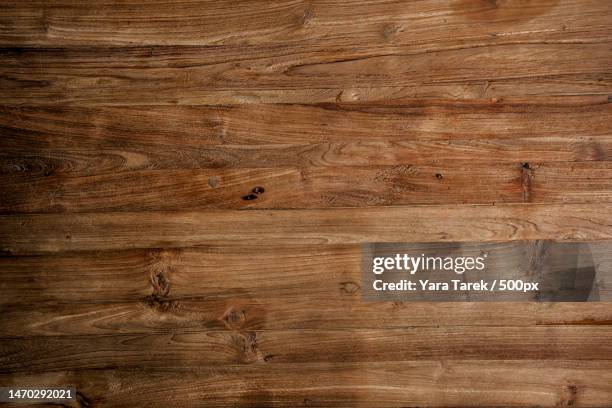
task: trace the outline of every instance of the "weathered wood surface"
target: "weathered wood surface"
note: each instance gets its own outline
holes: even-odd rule
[[[288,407],[327,407],[331,406],[348,407],[426,406],[441,407],[529,406],[560,407],[569,406],[608,407],[612,394],[610,388],[612,365],[609,361],[569,361],[515,360],[495,361],[455,360],[437,361],[419,360],[415,361],[374,363],[266,364],[246,366],[200,367],[196,370],[126,371],[122,370],[60,371],[32,374],[0,375],[0,381],[10,385],[37,385],[41,382],[52,385],[75,384],[79,391],[78,402],[83,406],[125,406],[144,405],[158,407],[173,405],[189,407],[262,406]]]
[[[0,176],[4,191],[0,204],[0,213],[46,213],[114,211],[188,211],[208,209],[234,209],[249,208],[272,209],[295,209],[339,207],[363,207],[431,204],[571,203],[585,203],[602,204],[612,202],[612,162],[587,162],[480,164],[471,162],[459,162],[424,165],[372,166],[364,167],[278,168],[215,170],[144,170],[84,175],[77,169],[73,172],[68,166],[66,175],[61,168],[57,174],[43,168],[42,174],[34,175],[28,173]],[[92,169],[84,168],[85,174]]]
[[[605,95],[532,98],[479,99],[466,101],[455,101],[447,99],[425,99],[362,103],[284,104],[258,104],[211,106],[103,106],[89,107],[55,106],[51,107],[5,106],[0,109],[1,144],[3,155],[58,155],[63,152],[81,155],[128,153],[144,157],[153,167],[166,169],[212,167],[258,167],[294,163],[290,150],[277,155],[269,164],[252,165],[256,160],[241,156],[234,160],[221,161],[223,149],[289,147],[329,145],[352,147],[365,142],[368,149],[377,149],[375,144],[395,143],[386,154],[394,153],[393,157],[377,158],[379,151],[355,152],[356,147],[350,148],[343,160],[329,158],[330,164],[364,164],[364,155],[369,153],[367,164],[383,165],[416,160],[427,161],[438,158],[520,161],[527,155],[541,161],[604,160],[609,157],[610,122],[612,118],[612,107]],[[307,160],[306,164],[319,164],[324,158]],[[189,160],[202,157],[197,164]],[[207,165],[206,154],[211,156]]]
[[[342,100],[344,91],[356,87],[425,87],[409,96],[448,97],[461,91],[463,86],[480,81],[480,93],[466,97],[501,97],[511,95],[605,94],[610,88],[610,40],[553,41],[549,40],[526,42],[494,39],[483,44],[467,45],[457,43],[438,46],[418,45],[395,46],[387,51],[378,47],[359,47],[332,49],[319,45],[306,45],[288,53],[287,47],[261,46],[256,51],[249,47],[169,46],[108,48],[104,47],[50,48],[37,49],[21,48],[0,48],[0,57],[5,63],[0,68],[0,103],[43,105],[58,103],[87,104],[198,104],[221,103],[224,91],[245,92],[257,101],[259,91],[285,90],[290,94],[297,89],[340,89],[335,99]],[[556,80],[560,85],[547,87],[553,91],[543,91],[542,76],[545,82]],[[274,102],[287,102],[281,92]],[[429,90],[427,84],[437,84]],[[311,98],[307,102],[317,102]]]
[[[2,66],[2,102],[42,104],[55,103],[178,103],[305,102],[433,96],[462,98],[589,93],[607,94],[610,87],[610,4],[598,1],[552,1],[535,2],[429,1],[408,4],[401,2],[274,2],[151,2],[145,5],[133,2],[106,2],[79,4],[72,2],[10,2],[2,12],[0,38],[7,66]]]
[[[7,213],[185,210],[216,208],[307,208],[380,206],[389,205],[471,203],[476,204],[536,202],[609,202],[611,198],[610,131],[611,109],[607,99],[578,97],[565,99],[545,99],[538,103],[514,101],[493,103],[484,101],[456,103],[432,100],[388,104],[300,105],[257,105],[222,107],[46,108],[5,108],[0,116],[2,182],[4,193],[0,200],[0,211]],[[248,198],[254,187],[263,187],[266,193]]]
[[[356,208],[345,208],[321,210],[212,210],[200,212],[167,212],[64,214],[9,215],[0,216],[0,250],[9,254],[79,250],[103,250],[133,248],[175,248],[200,245],[231,245],[332,244],[378,242],[449,242],[526,240],[541,239],[582,241],[612,240],[612,204],[590,205],[586,204],[560,205],[521,204],[515,205],[468,205]]]
[[[157,249],[110,252],[81,252],[0,258],[0,272],[4,278],[0,290],[1,331],[5,337],[78,335],[91,334],[169,333],[173,331],[320,329],[337,330],[366,328],[373,329],[453,326],[612,325],[612,311],[608,304],[466,303],[441,304],[426,303],[365,302],[362,298],[361,249],[359,245],[329,245],[292,247],[219,247],[166,250]],[[495,256],[497,264],[521,272],[524,249],[521,243],[505,243],[487,247]],[[589,244],[597,269],[612,270],[612,255],[607,242]],[[602,275],[600,287],[607,285]]]
[[[352,296],[336,294],[324,299],[300,294],[262,298],[247,297],[238,293],[233,296],[204,299],[188,299],[170,296],[148,295],[130,300],[112,301],[101,299],[56,303],[41,303],[34,307],[21,304],[0,305],[3,316],[1,327],[4,338],[20,338],[24,337],[135,334],[168,334],[176,331],[191,332],[204,332],[212,330],[349,330],[359,328],[385,329],[431,327],[472,326],[472,331],[478,331],[480,327],[512,327],[519,333],[525,326],[607,326],[612,325],[612,313],[608,304],[584,304],[562,303],[556,305],[520,303],[412,303],[404,305],[391,302],[377,303],[363,303],[359,293]],[[349,283],[344,283],[345,291],[353,290]]]
[[[233,364],[322,363],[404,361],[424,359],[443,360],[464,359],[493,360],[516,359],[564,360],[571,356],[571,360],[612,360],[612,326],[592,326],[552,326],[522,327],[519,331],[516,327],[458,326],[439,328],[422,327],[397,329],[301,330],[232,331],[228,330],[184,332],[178,330],[163,334],[131,334],[28,337],[24,338],[4,338],[0,344],[0,374],[23,370],[38,371],[100,369],[163,369],[175,367],[183,369]]]
[[[513,39],[535,39],[545,35],[571,39],[609,37],[609,3],[594,0],[571,1],[549,0],[493,3],[486,1],[442,1],[430,0],[406,3],[399,1],[373,1],[361,0],[346,2],[341,0],[279,1],[202,1],[194,2],[183,0],[141,2],[109,0],[89,2],[39,0],[26,2],[12,0],[5,1],[1,16],[0,44],[28,46],[105,45],[264,45],[293,45],[303,43],[317,43],[353,46],[357,43],[378,46],[419,43],[441,43],[449,41],[480,41],[498,37]]]
[[[340,300],[352,304],[359,300],[362,275],[362,250],[360,245],[278,245],[272,246],[240,246],[163,249],[159,248],[96,252],[66,252],[39,254],[32,256],[5,256],[0,259],[0,272],[5,276],[0,287],[0,303],[24,306],[47,302],[53,305],[76,302],[99,303],[118,301],[143,301],[153,296],[160,298],[170,297],[180,300],[249,300],[254,303],[268,299],[290,299],[302,296],[301,300]],[[567,268],[560,255],[573,256],[581,252],[583,258],[582,267],[592,265],[603,272],[612,271],[612,255],[609,241],[568,243],[514,241],[501,243],[449,243],[404,245],[404,251],[411,253],[427,253],[433,251],[464,256],[481,252],[490,255],[488,267],[492,272],[506,268],[515,271],[518,277],[525,276],[525,269],[532,265],[539,265],[543,273],[553,273]],[[601,273],[599,287],[605,288],[612,283],[608,279],[609,274]],[[549,310],[555,310],[556,305],[548,305]]]
[[[75,385],[79,392],[75,406],[406,407],[608,407],[612,406],[612,309],[607,303],[418,303],[364,302],[361,298],[361,242],[497,242],[512,268],[517,240],[612,241],[612,2],[595,0],[417,0],[142,1],[6,0],[0,10],[0,385]],[[598,267],[608,267],[612,254],[600,254]]]

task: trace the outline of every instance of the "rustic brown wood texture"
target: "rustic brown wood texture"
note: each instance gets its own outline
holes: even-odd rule
[[[67,406],[356,407],[612,407],[612,308],[609,303],[432,303],[368,302],[362,301],[361,244],[372,242],[494,242],[508,268],[516,268],[518,240],[588,241],[599,255],[597,267],[612,268],[612,254],[606,253],[612,231],[612,2],[603,0],[167,0],[3,1],[0,7],[0,386],[76,386],[79,396]]]

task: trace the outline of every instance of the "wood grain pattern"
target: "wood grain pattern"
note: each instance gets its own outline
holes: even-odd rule
[[[168,296],[150,295],[123,301],[103,299],[57,303],[40,303],[35,307],[19,304],[5,304],[0,307],[4,316],[1,326],[4,338],[20,339],[26,337],[134,334],[166,334],[176,332],[202,332],[214,330],[302,330],[396,329],[461,325],[477,332],[480,327],[511,327],[519,333],[525,326],[570,326],[612,326],[612,312],[607,304],[590,305],[563,303],[553,306],[515,303],[447,304],[411,303],[405,306],[391,303],[363,303],[358,292],[355,296],[333,295],[325,299],[299,294],[261,298],[246,296],[237,291],[234,296],[193,299]],[[346,293],[353,287],[348,283],[343,283]]]
[[[431,98],[380,102],[301,104],[253,104],[214,106],[114,106],[78,107],[60,105],[51,107],[5,106],[0,109],[0,126],[3,150],[14,155],[39,152],[47,154],[69,151],[91,154],[93,149],[108,154],[124,149],[146,156],[168,155],[165,165],[156,164],[159,169],[188,164],[171,160],[175,154],[185,158],[194,153],[206,153],[206,149],[278,145],[349,144],[359,142],[395,142],[430,143],[435,141],[459,143],[512,143],[495,160],[515,160],[510,157],[503,159],[503,155],[518,155],[522,139],[531,144],[539,142],[557,143],[564,140],[574,140],[578,147],[584,141],[596,142],[610,136],[609,122],[612,118],[612,107],[605,96],[592,96],[486,99],[463,101]],[[429,159],[436,158],[432,152],[420,148],[412,155]],[[546,147],[536,144],[537,149],[523,146],[524,153],[533,155]],[[489,159],[488,155],[473,153],[468,158]],[[593,160],[597,158],[584,153],[581,160]],[[451,151],[441,150],[439,156],[445,157]],[[231,166],[240,166],[241,162],[237,161]],[[406,158],[397,154],[398,161]],[[607,150],[602,148],[602,157]]]
[[[572,360],[610,360],[612,356],[612,344],[609,340],[612,330],[611,326],[552,326],[524,327],[519,331],[512,327],[473,327],[454,326],[444,328],[386,329],[258,331],[217,331],[181,332],[177,330],[166,334],[122,334],[90,336],[86,335],[36,338],[3,339],[0,348],[1,374],[18,370],[35,371],[103,369],[165,369],[174,367],[184,369],[232,364],[321,363],[404,361],[424,359],[468,359],[487,360],[522,359],[563,360],[570,354]]]
[[[58,371],[36,374],[0,375],[0,381],[12,385],[36,385],[40,381],[51,385],[76,384],[79,391],[78,401],[83,405],[119,406],[144,404],[156,407],[165,407],[169,404],[190,407],[206,406],[223,407],[228,405],[252,407],[266,405],[272,400],[277,407],[349,407],[424,406],[461,408],[487,406],[529,406],[533,404],[549,407],[580,405],[591,407],[607,407],[612,396],[609,385],[612,365],[609,361],[567,361],[515,360],[493,361],[455,360],[441,361],[419,360],[417,361],[373,363],[268,364],[244,366],[204,367],[189,371],[164,370],[153,372],[116,370]]]
[[[397,2],[289,2],[274,5],[226,2],[191,4],[187,8],[182,1],[148,5],[110,2],[81,6],[69,1],[61,3],[20,4],[2,14],[7,27],[0,38],[17,48],[4,48],[4,54],[11,65],[2,70],[5,103],[50,103],[59,101],[73,103],[218,103],[268,100],[273,102],[386,99],[393,95],[412,96],[462,97],[588,93],[606,94],[610,87],[609,67],[610,9],[607,3],[590,1],[586,4],[554,1],[521,4],[426,1],[407,8]],[[73,47],[32,49],[23,45],[56,46]],[[354,15],[371,15],[355,24]],[[372,91],[373,87],[393,88],[382,92]],[[92,48],[92,44],[123,46]],[[230,22],[234,21],[242,28],[237,32]],[[113,13],[103,12],[111,6]],[[149,12],[146,19],[137,18]],[[185,25],[176,22],[188,19]]]
[[[607,303],[431,303],[366,302],[362,299],[361,244],[372,242],[490,242],[508,270],[520,270],[522,240],[588,241],[598,268],[612,268],[609,244],[612,239],[612,2],[596,0],[237,0],[99,0],[5,0],[0,11],[0,386],[77,386],[76,407],[178,406],[245,407],[612,407],[612,309]],[[597,284],[606,291],[611,283],[601,279]]]
[[[199,245],[332,244],[378,242],[448,242],[525,240],[536,239],[606,241],[612,238],[611,223],[612,208],[611,204],[591,205],[528,205],[473,206],[469,205],[396,207],[355,209],[299,210],[213,210],[189,213],[174,212],[162,213],[118,213],[0,216],[0,249],[6,253],[47,252],[77,250],[103,250],[133,248],[175,248]]]
[[[5,337],[94,334],[167,333],[174,331],[320,329],[334,330],[368,328],[373,329],[453,326],[612,325],[612,311],[607,304],[469,303],[424,303],[364,302],[362,298],[361,249],[358,245],[313,246],[238,247],[219,247],[164,250],[159,249],[110,252],[81,252],[0,258],[0,274],[5,277],[0,288],[0,310],[3,316],[0,326]],[[522,243],[502,243],[490,248],[499,263],[520,273],[524,251]],[[612,269],[612,255],[606,242],[588,244],[599,270]],[[600,289],[607,284],[602,280]]]
[[[242,208],[285,209],[391,206],[423,204],[487,204],[510,203],[608,203],[612,201],[612,162],[587,163],[579,162],[564,163],[510,164],[439,163],[428,165],[413,165],[354,167],[297,168],[221,170],[148,170],[86,175],[74,174],[48,174],[46,169],[41,176],[14,174],[0,178],[5,191],[0,204],[0,213],[39,213],[117,211],[189,211],[207,209],[238,209]]]
[[[302,295],[302,300],[312,301],[337,299],[351,304],[360,302],[362,279],[362,245],[278,245],[272,246],[216,246],[163,249],[159,248],[96,252],[65,252],[40,254],[33,256],[6,256],[0,259],[0,272],[6,276],[0,289],[1,304],[15,304],[21,307],[42,303],[56,304],[79,302],[96,304],[117,301],[146,301],[151,295],[160,299],[169,297],[179,300],[249,300],[255,302],[270,299],[290,299]],[[612,255],[609,241],[569,243],[511,241],[500,243],[439,243],[435,245],[417,243],[404,247],[411,252],[427,252],[432,249],[457,254],[459,250],[468,253],[484,251],[494,256],[490,269],[493,273],[499,268],[507,268],[521,274],[528,265],[541,263],[550,255],[547,273],[564,270],[563,263],[556,254],[563,251],[587,251],[591,262],[604,272],[612,268]],[[606,280],[607,274],[600,274],[599,288],[604,289],[612,283]],[[548,248],[546,252],[539,250],[543,246]],[[555,305],[548,305],[552,311]]]
[[[0,17],[3,29],[0,33],[0,43],[5,45],[56,46],[101,44],[106,45],[160,44],[179,45],[259,45],[263,44],[286,45],[307,42],[349,45],[363,43],[380,46],[407,43],[437,43],[454,40],[475,41],[493,37],[534,38],[544,35],[571,38],[609,34],[609,4],[595,0],[571,1],[548,0],[499,3],[461,1],[445,2],[429,0],[407,4],[397,1],[324,1],[318,0],[302,1],[250,2],[206,1],[192,2],[180,0],[146,2],[107,0],[90,3],[80,3],[69,0],[24,2],[13,0],[6,2]]]
[[[305,45],[296,53],[283,47],[261,46],[254,55],[253,50],[245,47],[167,46],[143,47],[11,48],[0,49],[0,57],[7,63],[0,67],[1,104],[39,104],[62,103],[85,104],[204,104],[212,102],[208,93],[215,91],[246,91],[256,95],[259,90],[279,89],[283,90],[364,87],[418,87],[432,83],[437,84],[436,88],[425,91],[428,97],[445,97],[463,85],[478,81],[485,84],[480,96],[501,97],[499,93],[488,90],[490,82],[501,82],[515,90],[510,95],[532,95],[530,82],[542,77],[560,82],[549,95],[586,93],[580,82],[596,83],[595,93],[604,94],[609,87],[610,43],[602,40],[517,42],[494,39],[483,44],[470,45],[448,44],[435,48],[417,45],[397,46],[386,52],[378,47],[359,47],[332,49],[318,45]],[[588,59],[580,58],[587,53]]]
[[[4,109],[2,128],[4,153],[0,178],[5,190],[0,203],[1,212],[60,212],[190,210],[213,208],[310,208],[424,204],[551,202],[610,202],[610,163],[587,163],[609,160],[609,138],[610,104],[598,98],[576,98],[562,101],[546,100],[539,104],[514,102],[494,103],[453,103],[446,101],[407,102],[402,104],[297,106],[291,105],[255,107],[122,109],[110,108]],[[244,200],[254,187],[263,187],[267,192],[253,200]],[[174,124],[169,128],[163,126],[169,116]],[[565,135],[568,126],[575,130],[571,136]]]

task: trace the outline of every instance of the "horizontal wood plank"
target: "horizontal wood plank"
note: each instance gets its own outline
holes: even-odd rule
[[[432,0],[407,3],[392,1],[324,1],[320,0],[298,1],[283,0],[272,3],[261,1],[207,1],[191,2],[184,0],[138,2],[134,0],[125,1],[109,0],[83,3],[72,0],[24,2],[14,0],[6,2],[0,16],[0,44],[17,45],[60,46],[84,44],[117,45],[130,45],[134,44],[235,45],[281,44],[287,46],[307,42],[350,45],[360,43],[382,46],[400,43],[436,43],[459,39],[472,41],[498,37],[524,39],[536,39],[545,34],[562,38],[602,35],[609,32],[609,3],[594,0],[572,1],[544,0],[509,3],[497,3],[465,1],[443,2]]]
[[[503,359],[578,360],[612,360],[612,326],[546,326],[524,327],[519,330],[513,327],[492,327],[454,326],[441,328],[363,329],[345,330],[236,331],[174,332],[163,334],[116,334],[112,335],[5,338],[0,343],[0,373],[24,371],[54,371],[92,369],[145,369],[192,368],[233,364],[249,364],[361,362],[464,359],[495,360]]]
[[[112,252],[64,253],[41,256],[0,257],[0,273],[3,283],[0,287],[1,332],[4,337],[128,333],[151,333],[224,329],[232,330],[386,328],[465,325],[482,326],[585,325],[612,325],[612,310],[604,303],[573,304],[501,303],[419,303],[367,302],[362,299],[361,248],[357,245],[340,246],[260,247],[220,247],[174,250],[139,250]],[[494,254],[497,264],[521,274],[526,248],[520,243],[500,243],[486,248]],[[587,244],[598,270],[612,270],[612,255],[607,242]],[[600,291],[611,284],[601,277],[599,284]]]
[[[50,253],[31,256],[0,256],[0,272],[3,284],[0,288],[0,303],[22,306],[47,303],[54,304],[80,302],[93,304],[120,301],[142,301],[152,296],[162,299],[168,297],[177,300],[232,300],[238,298],[255,302],[270,299],[300,298],[311,301],[336,300],[353,304],[361,301],[362,257],[372,249],[358,245],[302,245],[298,246],[277,244],[262,246],[213,246],[192,248],[123,250],[117,251]],[[583,254],[582,266],[593,265],[600,271],[598,288],[604,290],[611,286],[605,272],[612,270],[611,241],[568,243],[511,241],[488,243],[455,243],[403,244],[402,251],[409,253],[443,253],[449,256],[464,256],[483,252],[491,255],[489,273],[495,273],[500,269],[511,270],[518,277],[524,277],[526,269],[539,264],[542,279],[568,269],[567,262],[577,263],[577,258],[563,258],[564,254]]]
[[[607,99],[576,97],[525,102],[518,101],[498,102],[476,101],[460,103],[432,100],[382,104],[272,105],[220,107],[50,108],[3,108],[0,115],[3,150],[1,180],[5,191],[0,200],[0,211],[5,213],[26,212],[67,212],[165,210],[196,210],[210,208],[311,208],[386,205],[471,203],[562,202],[607,202],[610,198],[610,164],[576,163],[572,160],[599,161],[610,159],[610,105]],[[253,187],[265,187],[265,195],[250,195]],[[347,165],[362,167],[345,171]],[[574,129],[570,137],[565,130]]]
[[[62,106],[42,107],[22,106],[16,107],[2,106],[0,110],[1,147],[4,155],[42,154],[51,155],[64,151],[83,155],[96,153],[109,155],[124,151],[147,158],[155,168],[177,168],[171,157],[180,156],[183,160],[182,166],[213,148],[285,147],[324,144],[353,145],[358,142],[397,142],[393,149],[401,148],[403,143],[415,143],[419,149],[412,156],[424,155],[424,159],[434,158],[435,154],[417,143],[434,141],[463,143],[476,142],[495,144],[487,150],[472,153],[468,158],[496,154],[495,160],[513,160],[514,150],[530,150],[520,144],[523,139],[535,144],[530,153],[548,154],[544,142],[553,144],[548,149],[553,152],[557,143],[572,139],[579,148],[586,141],[593,143],[611,136],[612,105],[605,96],[582,96],[458,100],[446,99],[424,99],[350,103],[292,104],[257,104],[218,106],[122,106],[84,107]],[[460,158],[471,152],[453,151],[441,144],[438,157]],[[580,160],[596,160],[598,155],[588,155],[588,150],[600,150],[603,157],[608,149],[586,145]],[[538,155],[540,161],[556,161],[569,159],[549,159]],[[389,164],[376,161],[375,154],[371,154],[372,164]],[[221,161],[211,166],[223,167]],[[407,158],[399,152],[397,158]],[[494,150],[497,143],[502,151]]]
[[[611,399],[612,365],[609,361],[543,361],[539,360],[459,361],[420,360],[416,361],[371,363],[271,364],[252,366],[201,367],[197,370],[125,371],[121,370],[57,371],[38,374],[24,374],[0,375],[0,381],[9,386],[63,386],[74,383],[78,391],[78,401],[82,404],[110,406],[143,405],[155,407],[174,405],[188,407],[225,407],[229,405],[237,407],[273,406],[278,407],[403,407],[407,406],[464,408],[502,406],[525,407],[560,407],[564,406],[591,407],[608,407]]]
[[[540,239],[591,241],[612,239],[611,225],[612,205],[602,204],[597,206],[577,204],[555,205],[523,204],[519,205],[474,205],[428,206],[310,210],[211,210],[199,212],[117,213],[10,215],[0,216],[0,250],[8,254],[15,253],[142,248],[175,248],[200,245],[261,244],[333,244],[379,242],[439,242],[502,241]]]
[[[547,170],[552,174],[546,179],[546,172],[541,178],[539,169],[525,170],[520,163],[502,165],[465,163],[463,165],[451,164],[351,167],[297,168],[221,170],[148,170],[86,175],[80,176],[79,171],[55,174],[36,175],[15,173],[0,177],[4,192],[0,202],[0,213],[34,213],[120,211],[184,211],[210,209],[264,208],[269,209],[347,207],[362,207],[419,204],[461,204],[516,203],[531,201],[562,201],[606,202],[612,200],[612,165],[599,166],[600,177],[584,168],[583,177],[590,176],[588,185],[575,183],[576,175],[568,164]],[[549,195],[537,188],[542,184],[553,192]],[[549,178],[556,182],[551,185],[547,182]],[[562,178],[569,173],[575,177]]]
[[[65,147],[55,138],[46,148],[39,145],[44,143],[44,136],[38,135],[39,142],[30,141],[36,137],[22,137],[15,135],[0,141],[3,151],[0,155],[0,175],[7,176],[93,175],[118,172],[152,170],[247,169],[300,167],[375,166],[422,165],[476,162],[480,164],[503,163],[536,163],[602,161],[612,161],[612,136],[583,137],[579,136],[498,138],[494,137],[482,140],[470,139],[422,140],[405,139],[397,140],[373,140],[292,144],[226,145],[196,147],[188,146],[188,139],[178,145],[159,146],[140,144],[134,140],[123,145],[101,147],[109,142],[101,138],[98,150],[84,148],[80,150],[69,146],[81,144],[82,140],[73,138]]]
[[[606,201],[609,190],[609,164],[536,164],[526,171],[517,164],[519,160],[550,158],[554,161],[562,159],[604,160],[610,157],[608,118],[611,111],[607,100],[579,98],[538,103],[461,103],[438,102],[362,105],[245,107],[129,109],[102,108],[92,109],[64,108],[58,109],[8,108],[3,110],[2,175],[5,192],[0,203],[3,212],[28,212],[183,209],[260,207],[265,208],[285,208],[412,204],[416,203],[565,202]],[[341,169],[309,170],[273,167],[300,164],[304,166],[372,165],[376,163],[398,165],[393,168],[355,169],[348,173]],[[269,182],[274,186],[256,200],[243,200],[255,185],[268,187]],[[200,137],[202,127],[213,133],[220,129],[222,139]],[[476,164],[470,160],[499,162],[516,161],[509,166]],[[401,139],[401,126],[420,140]],[[308,138],[319,144],[283,145],[282,136],[285,142],[307,143]],[[240,167],[242,171],[211,170],[219,167]],[[574,127],[575,136],[561,136],[569,126]],[[348,141],[353,130],[364,142]],[[328,122],[337,123],[328,130],[315,134]],[[263,117],[256,128],[249,127],[248,122]],[[143,191],[133,186],[133,179],[140,179]],[[428,163],[427,167],[402,164],[407,162]],[[171,127],[163,127],[162,122],[169,116]],[[187,169],[191,171],[162,172],[166,169]],[[296,118],[288,122],[279,119],[288,115]],[[495,120],[482,122],[487,115],[495,116]],[[441,156],[446,162],[431,165]],[[379,122],[380,115],[388,118],[388,122]],[[430,128],[441,119],[441,127]],[[533,137],[521,138],[530,130]],[[279,127],[290,124],[285,133]],[[321,142],[330,138],[340,142]],[[225,117],[218,124],[214,118]]]
[[[412,165],[352,167],[263,168],[259,169],[149,170],[88,174],[91,170],[87,168],[82,172],[60,164],[61,168],[57,174],[45,169],[38,176],[26,171],[0,176],[4,191],[0,201],[0,213],[43,213],[129,211],[194,211],[208,209],[313,209],[333,207],[361,207],[435,204],[562,203],[612,203],[612,162],[508,163],[441,162],[427,165]]]
[[[317,330],[386,329],[448,326],[471,326],[476,331],[483,326],[496,326],[513,327],[517,332],[528,326],[612,326],[612,312],[606,303],[563,303],[549,304],[527,303],[399,303],[387,302],[365,303],[357,296],[350,298],[337,296],[326,298],[295,295],[292,299],[285,295],[259,299],[237,294],[231,297],[204,299],[186,299],[148,295],[140,300],[132,301],[91,303],[87,301],[55,304],[40,304],[35,308],[16,304],[0,305],[3,317],[1,327],[4,338],[20,338],[32,336],[59,336],[141,334],[167,334],[175,332],[201,332],[224,329],[235,330],[282,330],[305,329]]]
[[[269,104],[300,104],[313,105],[323,103],[360,103],[365,102],[378,103],[390,100],[403,102],[408,100],[435,99],[440,98],[459,101],[485,99],[495,102],[507,98],[527,98],[572,97],[576,95],[607,98],[612,86],[612,75],[604,74],[595,76],[589,75],[580,75],[569,78],[552,76],[545,76],[536,78],[506,79],[495,79],[483,81],[472,81],[468,83],[436,83],[405,86],[379,86],[375,87],[359,86],[340,86],[324,88],[288,89],[276,89],[212,90],[205,92],[191,90],[179,99],[157,99],[148,95],[139,100],[137,94],[132,94],[130,100],[121,99],[115,103],[112,98],[73,101],[69,98],[60,102],[53,103],[43,99],[28,103],[27,106],[49,107],[74,107],[79,106],[90,107],[172,106],[264,105]],[[25,103],[7,103],[0,102],[4,106],[23,106]]]
[[[473,44],[415,45],[393,46],[386,50],[370,46],[331,49],[317,44],[288,49],[281,46],[262,46],[256,50],[247,46],[218,47],[198,46],[181,47],[171,46],[140,47],[14,48],[0,48],[0,57],[5,63],[0,68],[0,103],[42,105],[65,103],[84,105],[109,104],[189,104],[232,103],[211,92],[233,91],[235,99],[242,91],[257,100],[259,91],[284,90],[289,92],[306,89],[339,89],[335,99],[342,99],[342,92],[354,88],[401,87],[424,88],[412,96],[445,97],[458,93],[460,97],[475,97],[461,92],[461,87],[477,82],[481,85],[479,97],[506,97],[514,95],[555,95],[588,93],[608,94],[610,87],[610,40],[548,41],[520,42],[497,38]],[[547,90],[545,83],[555,83]],[[280,97],[275,102],[287,102]]]

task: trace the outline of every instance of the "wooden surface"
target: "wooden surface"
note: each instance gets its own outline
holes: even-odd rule
[[[596,247],[612,240],[612,2],[599,0],[357,0],[147,1],[5,0],[0,9],[0,386],[76,385],[79,397],[68,406],[405,407],[612,407],[612,308],[609,303],[430,303],[366,302],[361,299],[361,244],[371,242],[493,242],[509,254],[519,240],[589,241]],[[612,254],[603,254],[599,267],[612,265]]]

